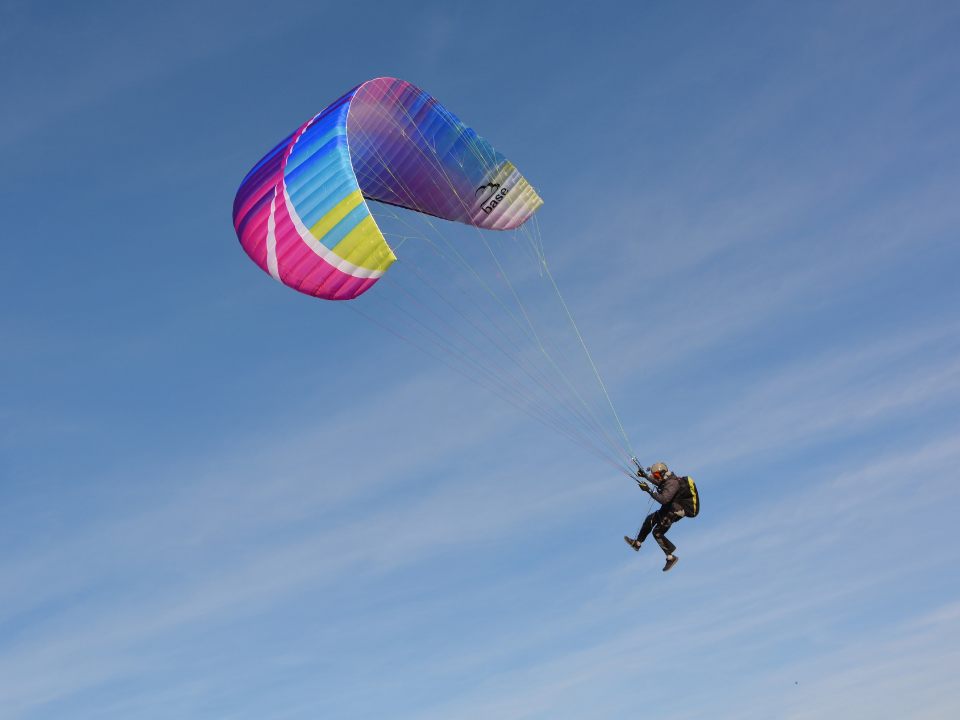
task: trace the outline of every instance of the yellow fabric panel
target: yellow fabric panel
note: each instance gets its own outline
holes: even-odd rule
[[[367,216],[336,245],[331,249],[339,256],[357,266],[367,269],[381,271],[385,270],[395,261],[396,257],[384,239],[372,216]]]
[[[695,485],[692,478],[688,477],[688,483],[690,492],[693,500],[693,504],[694,514],[696,514],[698,509],[698,496]]]
[[[340,222],[345,216],[362,202],[362,196],[359,188],[345,197],[310,228],[311,232],[315,238],[321,239]]]

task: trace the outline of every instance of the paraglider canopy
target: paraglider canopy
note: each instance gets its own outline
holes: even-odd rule
[[[422,89],[396,78],[379,78],[362,83],[295,130],[263,158],[245,177],[234,200],[234,226],[243,248],[254,262],[276,279],[301,292],[325,299],[353,299],[368,290],[396,259],[365,202],[373,200],[485,229],[506,230],[523,225],[543,202],[532,187],[506,158]]]

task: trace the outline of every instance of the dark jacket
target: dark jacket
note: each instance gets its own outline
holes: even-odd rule
[[[671,472],[659,482],[651,477],[648,478],[649,482],[655,486],[658,490],[651,490],[650,495],[653,499],[665,506],[673,502],[681,486],[681,478]]]

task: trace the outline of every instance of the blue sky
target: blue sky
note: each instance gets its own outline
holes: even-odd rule
[[[0,7],[0,199],[5,210],[0,418],[0,708],[10,718],[575,718],[632,715],[679,718],[942,718],[959,716],[960,602],[957,464],[960,458],[959,134],[960,13],[952,3],[592,3],[562,11],[555,3],[366,5],[328,4],[1,2]],[[233,195],[244,173],[272,144],[354,84],[379,75],[399,76],[427,89],[513,159],[547,201],[538,216],[550,265],[578,320],[637,452],[697,477],[705,511],[671,531],[683,560],[666,576],[653,543],[634,555],[620,537],[636,528],[648,504],[628,480],[521,413],[351,313],[296,294],[271,281],[244,257],[229,222]]]

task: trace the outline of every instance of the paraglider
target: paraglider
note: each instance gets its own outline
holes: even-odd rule
[[[547,264],[538,222],[530,222],[544,201],[510,161],[429,94],[403,79],[381,77],[361,83],[291,132],[248,172],[235,195],[232,221],[241,246],[254,263],[279,282],[302,293],[348,307],[581,446],[632,479],[630,444],[598,369]],[[660,514],[653,513],[636,540],[626,539],[637,548],[651,530],[667,553],[666,528],[679,517],[673,509],[681,501],[670,474],[652,495],[665,504]],[[374,312],[364,312],[367,293],[397,260],[401,245],[410,275],[402,274]],[[533,285],[547,292],[560,322],[537,322],[548,305],[541,296],[525,303],[524,288]],[[433,220],[450,221],[477,233],[465,247],[448,239],[449,226]],[[434,264],[421,269],[405,243],[413,239]],[[582,377],[592,377],[602,394],[592,406]],[[505,258],[512,253],[523,260],[520,271]],[[513,241],[490,241],[489,235],[512,236]],[[481,251],[471,259],[469,245]],[[460,279],[476,281],[471,290]],[[667,554],[670,568],[677,557]]]
[[[672,525],[686,517],[697,517],[700,509],[699,493],[693,479],[687,476],[679,476],[674,473],[662,462],[657,462],[646,471],[638,461],[634,460],[637,466],[638,486],[654,500],[660,503],[661,507],[646,517],[636,537],[624,536],[624,540],[636,551],[640,550],[642,544],[651,532],[666,557],[663,572],[671,570],[680,558],[675,553],[676,547],[666,536]],[[651,484],[657,489],[651,488]]]

